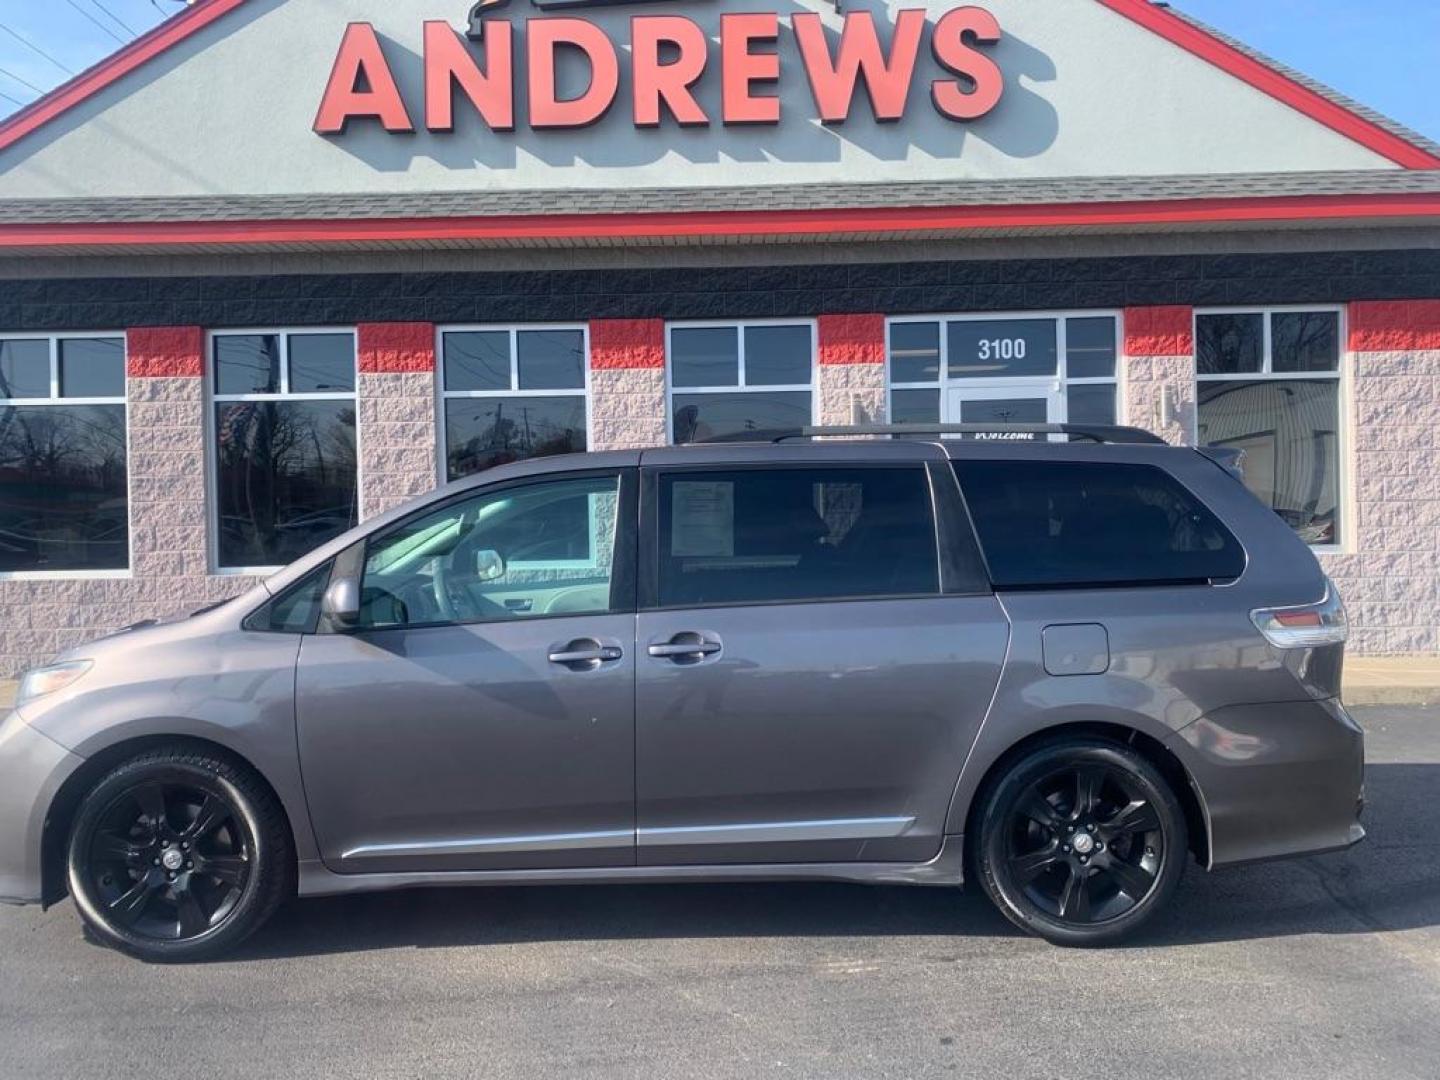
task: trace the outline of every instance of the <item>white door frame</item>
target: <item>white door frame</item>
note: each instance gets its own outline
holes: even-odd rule
[[[1064,423],[1066,416],[1066,397],[1061,380],[1056,377],[1046,376],[1027,380],[1007,379],[1001,383],[996,380],[953,380],[944,387],[942,398],[942,421],[946,423],[963,423],[962,404],[967,401],[1045,400],[1047,408],[1046,423]]]

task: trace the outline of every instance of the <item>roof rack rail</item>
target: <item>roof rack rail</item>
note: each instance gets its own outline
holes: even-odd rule
[[[808,426],[791,430],[743,432],[704,441],[715,442],[767,442],[778,443],[795,440],[826,437],[892,436],[897,437],[928,437],[950,435],[985,435],[1007,437],[1058,435],[1105,444],[1165,445],[1165,440],[1141,428],[1107,425],[1018,423],[1012,424],[954,423],[898,423],[894,424],[864,424],[829,426]]]

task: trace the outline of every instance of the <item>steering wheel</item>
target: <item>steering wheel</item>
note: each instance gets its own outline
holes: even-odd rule
[[[435,559],[432,571],[432,589],[437,607],[441,616],[445,621],[454,622],[459,620],[451,589],[450,571],[445,558]]]

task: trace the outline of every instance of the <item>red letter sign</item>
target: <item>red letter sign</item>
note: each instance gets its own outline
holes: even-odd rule
[[[677,16],[641,16],[632,19],[633,95],[635,125],[642,127],[659,127],[662,102],[682,126],[705,126],[710,121],[689,89],[701,78],[707,61],[708,42],[702,29],[691,20]],[[668,43],[678,50],[677,59],[663,65],[659,56],[661,43]]]
[[[496,20],[490,24],[484,37],[485,69],[482,73],[469,49],[447,22],[427,21],[424,25],[425,123],[428,131],[447,132],[454,130],[453,89],[457,84],[490,127],[498,131],[511,131],[515,128],[514,107],[512,28],[508,22]]]
[[[723,119],[726,124],[774,124],[780,121],[781,109],[779,97],[757,97],[749,93],[754,82],[776,82],[780,75],[780,59],[778,53],[758,54],[750,52],[751,41],[777,41],[779,34],[779,17],[772,13],[759,14],[723,14],[721,19]]]
[[[527,22],[530,123],[533,128],[560,128],[585,126],[601,118],[614,102],[619,82],[619,66],[614,47],[601,29],[593,23],[574,18],[544,18]],[[587,55],[591,69],[591,84],[581,97],[562,101],[557,98],[555,61],[557,48],[560,44],[577,48]]]
[[[941,18],[935,29],[932,47],[937,61],[948,70],[973,82],[975,88],[965,92],[957,82],[936,81],[932,85],[932,98],[936,108],[944,115],[956,120],[975,120],[992,111],[1000,100],[1004,89],[1003,73],[991,58],[973,47],[965,40],[967,34],[980,44],[996,44],[1001,38],[1000,26],[993,15],[977,6],[953,9]]]
[[[810,85],[822,123],[831,124],[843,123],[850,111],[858,77],[863,79],[877,122],[898,121],[903,117],[926,18],[925,10],[909,9],[898,12],[889,58],[883,55],[872,14],[866,10],[846,14],[837,57],[832,61],[821,17],[814,13],[797,13],[793,18],[794,29]]]
[[[350,118],[377,117],[388,132],[413,132],[414,128],[373,27],[367,23],[351,23],[346,30],[314,124],[316,133],[327,135],[342,134]],[[369,89],[358,90],[362,77]]]

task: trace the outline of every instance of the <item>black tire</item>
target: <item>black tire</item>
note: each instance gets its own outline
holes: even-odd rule
[[[66,856],[69,890],[88,929],[103,943],[147,962],[173,963],[205,961],[232,949],[265,923],[290,891],[293,858],[288,825],[277,799],[249,769],[202,749],[175,747],[150,751],[118,766],[100,780],[82,802],[72,828]]]
[[[1024,756],[989,786],[980,799],[975,864],[982,887],[1002,913],[1019,927],[1056,945],[1086,947],[1114,944],[1132,935],[1170,900],[1180,880],[1189,851],[1185,814],[1169,784],[1149,761],[1125,745],[1097,738],[1066,738],[1042,745]]]

